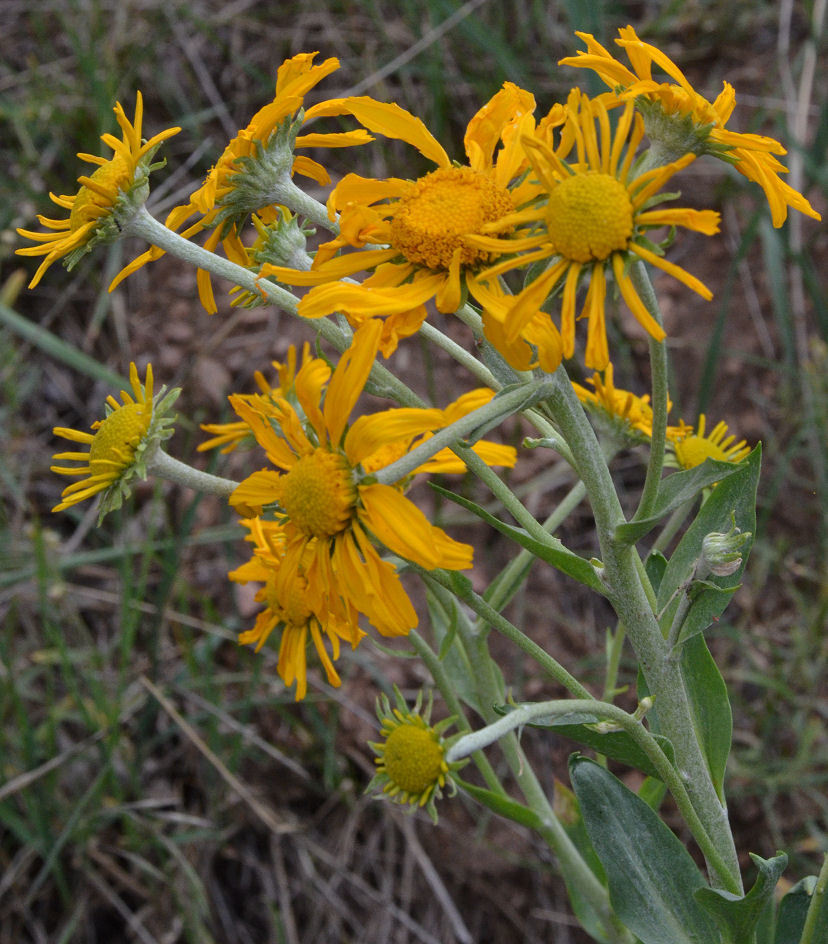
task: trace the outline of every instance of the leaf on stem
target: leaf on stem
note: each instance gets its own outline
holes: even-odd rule
[[[577,753],[570,758],[570,775],[590,839],[606,872],[612,906],[622,922],[645,944],[714,944],[720,937],[712,920],[694,898],[694,893],[705,886],[704,879],[684,846],[650,807],[603,767]]]

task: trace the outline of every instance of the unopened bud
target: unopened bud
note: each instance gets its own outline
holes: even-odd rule
[[[735,515],[731,513],[732,527],[727,533],[712,532],[705,536],[702,542],[702,555],[698,565],[697,574],[703,576],[709,574],[722,577],[731,575],[738,570],[742,562],[741,550],[753,535],[749,532],[742,532],[735,524]]]

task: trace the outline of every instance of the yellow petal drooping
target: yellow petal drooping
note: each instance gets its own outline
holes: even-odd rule
[[[567,178],[551,191],[547,208],[547,230],[557,253],[569,260],[583,264],[607,259],[613,252],[627,249],[633,230],[634,212],[627,187],[615,177],[605,173],[586,173]]]
[[[448,167],[439,169],[419,179],[400,201],[391,223],[391,244],[410,262],[436,270],[449,270],[456,250],[460,249],[460,261],[463,266],[471,266],[489,259],[489,252],[466,245],[463,235],[480,233],[485,224],[492,223],[512,212],[514,208],[511,196],[506,188],[498,186],[491,177],[467,167]]]
[[[292,523],[305,535],[328,539],[346,529],[351,521],[355,508],[357,493],[352,480],[350,467],[344,457],[323,449],[316,449],[313,453],[302,457],[281,479],[279,501]]]

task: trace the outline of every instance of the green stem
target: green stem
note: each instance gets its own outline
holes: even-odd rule
[[[741,882],[738,862],[725,808],[717,794],[693,724],[693,717],[680,666],[671,659],[639,569],[640,561],[634,548],[614,540],[615,530],[625,519],[606,463],[597,440],[564,370],[560,368],[554,375],[558,382],[556,393],[547,403],[573,453],[592,506],[604,565],[604,576],[610,600],[634,648],[651,695],[657,700],[659,731],[671,740],[675,748],[677,767],[681,773],[694,806],[734,880]]]
[[[649,347],[652,381],[652,401],[653,417],[650,453],[646,477],[639,505],[632,520],[644,519],[651,515],[656,503],[664,462],[668,406],[668,387],[666,341],[659,341],[649,338]],[[637,261],[631,266],[630,275],[633,284],[648,311],[661,327],[663,322],[658,301],[643,262]]]
[[[621,656],[626,635],[623,625],[619,622],[608,649],[607,658],[607,666],[604,686],[603,699],[608,700],[614,697],[616,691],[618,674]]]
[[[228,497],[238,486],[238,482],[210,474],[196,469],[168,455],[159,447],[147,461],[146,466],[149,473],[157,477],[163,478],[197,491],[222,497]]]
[[[601,921],[611,944],[632,944],[634,938],[621,925],[612,909],[607,892],[585,861],[563,827],[513,733],[509,733],[500,742],[501,750],[529,806],[540,818],[539,833],[556,855],[567,883],[575,887],[589,902]],[[495,672],[495,665],[489,653],[484,634],[461,625],[459,630],[463,645],[469,656],[485,720],[491,722],[494,718],[493,705],[504,698],[501,678]]]
[[[537,559],[531,551],[522,548],[519,553],[513,558],[493,580],[491,586],[496,587],[487,600],[494,610],[500,612],[513,595],[514,588],[519,585],[532,562]],[[552,535],[557,528],[582,501],[586,491],[582,482],[577,482],[543,523],[542,528],[548,534]]]
[[[534,659],[545,672],[577,698],[590,699],[594,696],[556,660],[504,617],[494,609],[465,583],[461,581],[453,581],[450,575],[441,570],[427,571],[415,565],[410,566],[423,577],[428,586],[437,584],[448,590],[465,603],[487,623],[515,644]]]
[[[273,202],[281,202],[290,209],[300,214],[315,225],[323,228],[336,235],[339,235],[339,226],[337,222],[331,220],[328,215],[327,207],[307,194],[297,186],[288,178],[282,185],[281,199]]]
[[[471,732],[472,728],[467,719],[461,702],[439,658],[425,639],[415,630],[411,630],[407,637],[427,668],[440,691],[451,714],[456,717],[456,724],[462,731]],[[507,794],[484,751],[472,751],[470,755],[478,768],[489,789],[503,796]]]
[[[828,855],[825,855],[823,862],[811,899],[799,944],[821,944],[822,939],[818,941],[815,935],[821,925],[825,926],[828,922],[824,911],[828,908]]]
[[[483,384],[495,390],[500,389],[501,385],[490,371],[472,354],[436,328],[424,321],[419,330],[420,335],[449,354],[455,361],[464,367]]]
[[[515,729],[542,718],[558,717],[581,712],[601,718],[627,733],[644,752],[671,793],[694,838],[728,891],[734,894],[741,894],[741,887],[730,874],[728,866],[713,842],[695,810],[679,774],[656,740],[638,719],[614,705],[592,699],[586,700],[568,699],[538,703],[517,705],[512,711],[483,728],[462,737],[451,746],[446,757],[447,762],[458,760],[499,740]]]
[[[389,484],[400,481],[443,449],[452,446],[478,429],[487,428],[518,411],[527,403],[545,396],[546,389],[544,382],[534,381],[518,388],[499,394],[485,404],[435,433],[424,442],[399,459],[376,473],[377,482]]]
[[[675,509],[670,516],[653,544],[652,549],[662,552],[669,546],[671,540],[682,526],[690,513],[697,499],[694,497]]]

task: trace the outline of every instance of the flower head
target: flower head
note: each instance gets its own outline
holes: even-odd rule
[[[501,322],[508,343],[514,343],[536,319],[549,293],[562,286],[561,343],[563,356],[572,357],[574,350],[577,287],[582,276],[590,275],[582,316],[588,320],[585,365],[603,371],[610,361],[604,320],[608,272],[612,274],[623,298],[638,321],[655,340],[663,340],[665,333],[647,309],[637,291],[627,269],[640,259],[666,271],[706,298],[712,297],[708,289],[688,272],[663,258],[660,249],[649,241],[646,234],[651,228],[680,226],[708,234],[718,232],[719,214],[691,209],[651,209],[658,192],[670,178],[694,159],[691,153],[668,165],[637,174],[632,165],[645,130],[631,103],[624,108],[613,136],[604,97],[592,100],[575,89],[567,102],[568,118],[563,141],[572,141],[575,153],[566,160],[541,137],[523,136],[534,172],[546,193],[546,199],[516,215],[529,232],[517,242],[529,252],[496,264],[477,275],[480,282],[489,282],[490,293],[485,300],[489,316]],[[548,258],[552,263],[513,297],[498,293],[495,278],[506,271]],[[487,244],[500,242],[490,237]]]
[[[99,511],[99,522],[106,513],[120,507],[134,480],[147,477],[146,462],[160,443],[172,435],[171,423],[175,420],[168,412],[181,390],[175,389],[166,394],[164,387],[154,396],[152,367],[148,364],[144,384],[140,382],[136,366],[133,362],[130,366],[131,394],[121,390],[122,404],[113,396],[107,397],[105,418],[92,424],[90,433],[61,427],[54,427],[54,434],[70,441],[88,446],[88,452],[76,451],[56,453],[53,460],[81,462],[77,467],[52,466],[51,471],[63,475],[83,478],[63,489],[61,502],[53,508],[54,512],[62,511],[100,492],[104,492]]]
[[[69,270],[96,245],[114,241],[120,237],[123,224],[145,201],[149,191],[148,178],[151,171],[161,165],[151,163],[152,156],[160,143],[179,132],[181,128],[168,128],[144,142],[141,137],[143,113],[142,94],[137,91],[134,120],[129,122],[120,103],[115,104],[114,112],[122,133],[121,140],[110,134],[101,135],[101,139],[114,153],[109,159],[79,152],[78,157],[98,167],[91,175],[77,178],[82,187],[74,195],[50,196],[53,202],[70,213],[68,219],[55,220],[39,215],[37,220],[51,232],[42,233],[18,229],[19,234],[40,244],[16,250],[17,255],[45,256],[28,287],[34,288],[51,265],[60,258]]]
[[[287,399],[298,406],[294,386],[299,358],[296,347],[290,344],[285,362],[271,362],[277,373],[277,381],[274,385],[268,382],[259,370],[254,372],[254,380],[260,392],[252,395],[237,394],[238,400],[254,403],[263,396],[274,403],[279,399]],[[212,438],[202,443],[197,447],[197,451],[205,451],[220,447],[222,453],[229,453],[246,441],[252,443],[254,439],[251,429],[242,419],[234,422],[202,424],[201,428],[205,431],[213,434]],[[301,354],[301,366],[305,366],[311,359],[310,343],[304,342]]]
[[[451,422],[451,410],[400,408],[360,417],[348,428],[348,418],[362,392],[377,352],[382,325],[376,320],[363,325],[333,372],[321,358],[308,361],[297,373],[294,384],[296,405],[281,397],[230,398],[231,404],[279,471],[266,470],[253,473],[231,494],[230,503],[244,514],[260,514],[266,507],[284,527],[287,557],[312,557],[303,569],[360,612],[384,635],[403,635],[417,624],[417,616],[392,564],[381,558],[371,540],[375,538],[392,552],[425,568],[465,569],[471,566],[473,548],[454,540],[430,522],[402,492],[403,483],[388,485],[376,481],[365,469],[375,470],[375,455],[390,447],[396,459],[397,447]]]
[[[708,458],[724,462],[741,462],[751,451],[745,440],[735,442],[735,434],[728,435],[727,423],[721,421],[706,435],[706,414],[700,414],[695,431],[683,423],[670,434],[673,452],[678,466],[685,469],[692,469],[701,464]]]
[[[255,599],[265,605],[252,628],[238,635],[240,644],[254,643],[257,653],[274,630],[280,631],[278,670],[280,676],[288,687],[296,682],[296,700],[304,699],[307,689],[307,642],[312,641],[330,684],[338,687],[341,682],[332,662],[339,657],[341,640],[355,648],[364,634],[358,627],[356,611],[328,592],[328,588],[316,584],[308,567],[313,558],[313,548],[307,548],[304,555],[285,556],[286,537],[281,524],[255,518],[241,521],[249,530],[248,540],[253,543],[254,553],[252,559],[228,575],[232,581],[243,583],[258,582],[263,584]],[[331,650],[330,656],[325,645],[326,638]]]
[[[632,26],[620,28],[616,43],[626,51],[632,68],[626,67],[588,33],[575,33],[588,45],[586,50],[561,60],[559,64],[592,69],[613,89],[620,90],[622,95],[636,100],[644,115],[648,133],[653,140],[662,142],[679,157],[686,151],[702,154],[710,154],[733,164],[738,172],[761,186],[769,202],[774,227],[781,226],[786,219],[789,206],[819,220],[820,216],[803,196],[783,181],[780,176],[788,171],[774,155],[785,155],[785,149],[778,141],[766,136],[734,132],[725,128],[735,107],[735,90],[725,81],[722,91],[712,103],[695,90],[679,67],[657,47],[640,40]],[[663,82],[653,78],[652,70],[654,65],[673,81]]]
[[[381,349],[387,357],[401,338],[416,333],[426,315],[425,303],[433,298],[439,311],[451,314],[461,306],[466,288],[474,290],[467,276],[493,261],[500,252],[514,252],[522,247],[508,238],[515,225],[509,219],[530,193],[519,179],[527,164],[519,143],[522,132],[534,128],[532,95],[508,82],[469,122],[464,141],[468,165],[455,165],[421,121],[398,106],[360,97],[339,100],[334,106],[349,111],[370,131],[401,139],[414,146],[437,167],[416,180],[393,178],[378,180],[348,174],[332,192],[327,205],[332,219],[339,210],[340,236],[320,247],[310,271],[301,271],[282,266],[265,265],[260,273],[291,285],[315,286],[300,302],[299,314],[312,318],[343,310],[354,325],[375,316],[387,319]],[[505,248],[494,254],[471,239],[485,231],[503,236]],[[360,271],[373,271],[360,286],[339,281]],[[359,251],[337,255],[348,248]]]
[[[610,362],[603,373],[603,377],[597,372],[586,381],[594,388],[590,390],[573,381],[573,387],[579,399],[585,406],[612,433],[623,439],[640,442],[650,440],[652,436],[652,419],[653,415],[649,395],[640,396],[614,386],[614,368]]]
[[[318,117],[344,113],[324,102],[304,110],[304,96],[324,78],[339,68],[339,61],[332,57],[317,65],[312,64],[317,53],[301,53],[283,62],[278,70],[274,99],[254,115],[246,127],[231,140],[201,186],[191,196],[186,204],[173,208],[164,225],[177,232],[193,215],[199,217],[181,235],[189,237],[203,230],[210,230],[204,247],[213,251],[220,241],[229,259],[247,266],[247,254],[238,234],[251,214],[283,204],[295,190],[291,177],[296,173],[324,185],[331,181],[323,166],[306,155],[295,155],[297,149],[316,147],[343,147],[367,143],[373,139],[363,128],[348,132],[298,134],[304,124]],[[197,281],[200,300],[209,314],[217,311],[209,275],[205,270],[198,270]],[[153,247],[123,269],[110,286],[110,290],[143,265],[163,255],[161,248]]]
[[[365,792],[377,789],[397,803],[410,806],[411,811],[425,807],[433,821],[437,821],[435,800],[442,796],[442,790],[448,783],[451,796],[457,791],[451,775],[467,761],[447,763],[446,754],[453,739],[444,740],[442,733],[455,720],[450,718],[433,725],[430,720],[432,704],[431,697],[423,711],[421,691],[413,708],[409,709],[399,690],[394,688],[396,707],[392,707],[385,693],[378,698],[376,707],[382,741],[368,743],[376,755],[377,772]]]

